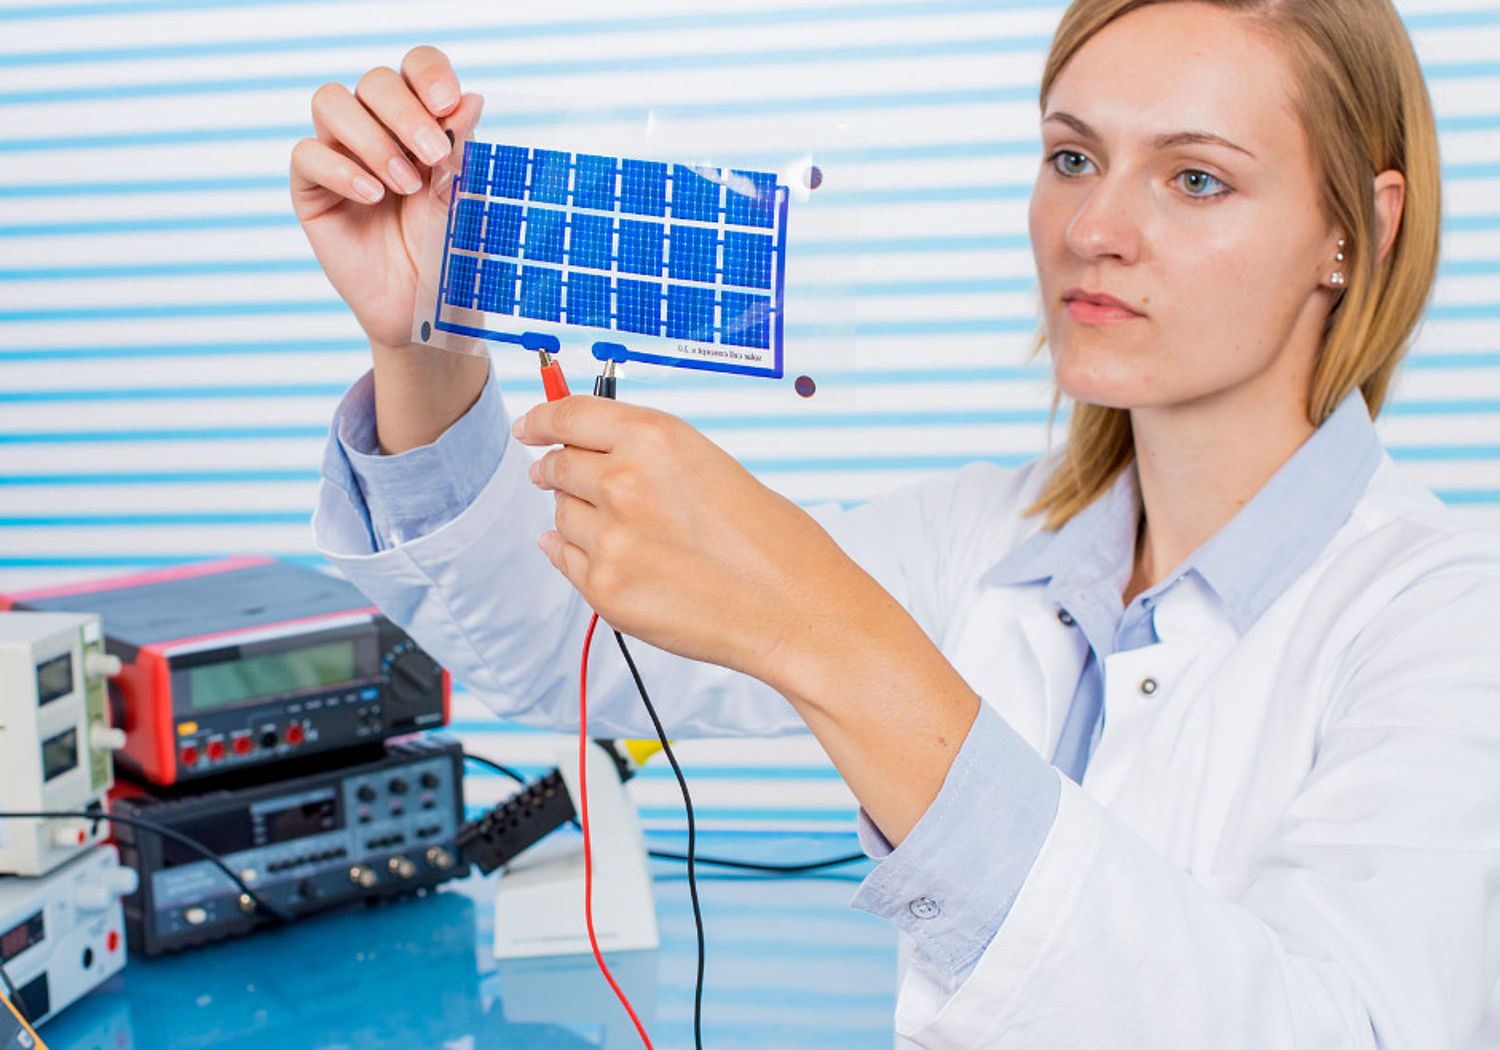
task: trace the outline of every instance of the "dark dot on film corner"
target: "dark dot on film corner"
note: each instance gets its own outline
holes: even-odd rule
[[[823,174],[818,166],[810,166],[804,174],[804,181],[808,188],[815,190],[821,185],[823,178]]]
[[[424,342],[429,340],[431,336],[431,323],[424,321],[420,329],[421,337]]]
[[[804,375],[799,377],[795,380],[794,389],[798,395],[805,398],[810,397],[816,392],[816,384],[810,376]]]
[[[454,132],[450,129],[445,129],[445,134],[451,146],[455,144],[455,137]]]

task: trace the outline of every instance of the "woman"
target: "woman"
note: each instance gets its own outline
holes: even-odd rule
[[[354,95],[329,85],[313,101],[318,134],[293,155],[293,198],[314,250],[371,337],[376,368],[341,405],[317,517],[320,546],[376,601],[503,714],[565,729],[572,722],[578,645],[589,611],[655,647],[641,661],[674,735],[814,731],[859,800],[865,846],[879,861],[855,901],[900,928],[907,951],[896,1016],[899,1037],[927,1047],[1500,1047],[1500,658],[1485,629],[1500,604],[1500,542],[1463,526],[1383,455],[1371,424],[1434,279],[1439,215],[1437,151],[1429,102],[1406,34],[1388,0],[1077,0],[1062,18],[1041,86],[1044,158],[1030,207],[1031,233],[1057,387],[1076,403],[1066,450],[1015,472],[980,464],[853,510],[810,516],[767,490],[683,422],[643,408],[583,397],[540,406],[516,421],[510,441],[485,359],[406,347],[414,278],[404,247],[421,224],[420,179],[396,143],[429,165],[444,161],[439,128],[463,137],[479,115],[439,53],[418,48],[397,73],[372,71]],[[621,667],[601,658],[589,676],[600,732],[649,733]],[[533,465],[523,446],[560,445]]]

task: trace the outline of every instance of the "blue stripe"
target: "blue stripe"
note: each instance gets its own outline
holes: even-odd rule
[[[41,268],[25,270],[15,269],[0,269],[0,281],[29,280],[76,280],[131,279],[162,277],[300,273],[316,273],[322,270],[314,258],[288,260],[250,260],[131,264]]]
[[[761,821],[796,820],[853,823],[857,812],[853,805],[827,808],[779,808],[757,807],[738,808],[726,807],[702,807],[694,805],[695,817],[699,820],[732,821]],[[683,811],[680,805],[676,807],[668,806],[639,806],[638,811],[642,820],[667,820],[683,818]]]
[[[329,426],[288,426],[284,427],[223,427],[196,429],[143,429],[139,430],[0,433],[0,445],[72,443],[105,443],[150,441],[155,442],[225,440],[257,440],[320,439],[329,436]]]
[[[276,558],[312,568],[326,567],[328,562],[319,555],[248,550],[240,547],[221,551],[139,554],[129,553],[78,555],[57,554],[28,556],[0,556],[0,568],[143,568],[166,567],[213,558],[267,554]]]
[[[14,21],[38,19],[59,19],[121,14],[137,14],[165,11],[190,10],[194,11],[222,8],[234,8],[246,6],[271,7],[265,0],[111,0],[104,3],[62,3],[0,9],[0,21]],[[321,0],[321,2],[350,2],[350,0]]]
[[[1476,490],[1436,489],[1437,496],[1448,504],[1457,506],[1472,505],[1491,505],[1500,504],[1500,489]]]
[[[827,22],[866,22],[888,18],[1034,8],[1037,0],[932,0],[853,7],[840,5],[818,8],[668,15],[493,26],[458,26],[428,31],[433,43],[443,47],[445,35],[453,44],[489,40],[505,42],[586,35],[770,26],[776,27]],[[343,35],[269,38],[183,44],[25,53],[0,57],[0,67],[68,63],[95,63],[149,59],[196,58],[241,54],[261,55],[316,50],[410,45],[414,33],[408,30],[373,33],[348,33]]]
[[[60,474],[0,475],[0,486],[20,487],[70,485],[120,485],[255,483],[272,482],[317,482],[321,476],[317,469],[246,469],[236,470],[165,472],[68,473]]]
[[[305,341],[253,341],[201,344],[169,345],[87,345],[83,346],[0,348],[0,361],[104,359],[124,359],[144,357],[194,357],[248,354],[303,354],[313,352],[363,352],[370,348],[365,340],[331,339],[310,339]]]
[[[1035,35],[789,49],[738,52],[678,53],[666,58],[660,55],[604,57],[497,65],[471,65],[464,68],[464,80],[471,84],[484,81],[654,71],[667,61],[676,70],[778,67],[790,65],[859,62],[886,59],[918,59],[1027,52],[1044,55],[1051,40]],[[0,105],[156,98],[272,90],[312,92],[329,80],[355,84],[365,71],[361,67],[328,71],[320,76],[292,75],[102,84],[79,87],[0,92]],[[1422,67],[1428,81],[1491,76],[1500,70],[1500,62],[1431,62]],[[467,39],[510,38],[510,27],[478,31]],[[1036,88],[1025,86],[1025,98],[1035,98]],[[0,68],[12,64],[0,55]],[[209,44],[201,55],[221,46]]]
[[[1432,446],[1412,446],[1392,447],[1388,449],[1394,460],[1410,462],[1470,461],[1500,458],[1500,445],[1434,445]]]
[[[466,83],[491,80],[655,71],[668,61],[674,70],[744,68],[819,63],[839,63],[894,59],[916,59],[1045,50],[1048,39],[1034,36],[966,39],[735,52],[681,53],[665,58],[661,55],[604,57],[497,65],[474,65],[463,68]],[[84,87],[0,92],[0,105],[24,105],[104,99],[114,100],[278,90],[314,91],[327,81],[357,82],[364,69],[330,70],[319,76],[293,75],[92,85]],[[471,39],[482,39],[487,35],[509,38],[508,29],[502,28]],[[1027,87],[1026,98],[1036,98],[1036,89]],[[7,63],[0,56],[0,68]]]
[[[330,383],[326,384],[217,386],[209,388],[178,387],[105,388],[72,390],[0,391],[0,403],[132,401],[146,399],[212,399],[246,397],[316,397],[341,396],[347,389],[347,384]]]
[[[307,510],[291,512],[232,512],[210,513],[193,512],[142,514],[76,514],[39,516],[23,515],[0,515],[0,528],[73,527],[129,527],[306,524],[310,516]]]
[[[167,216],[137,219],[99,220],[5,225],[0,227],[0,237],[58,236],[86,234],[90,235],[145,232],[206,231],[229,228],[264,228],[297,225],[289,204],[286,212],[276,212],[184,217]]]

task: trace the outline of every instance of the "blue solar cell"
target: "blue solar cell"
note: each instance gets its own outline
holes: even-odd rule
[[[673,169],[672,186],[672,214],[674,218],[698,221],[717,222],[719,218],[719,200],[720,184],[683,165],[675,165]]]
[[[610,280],[604,275],[571,273],[567,281],[567,322],[572,324],[603,328],[610,328]]]
[[[472,141],[465,141],[464,147],[462,175],[460,181],[461,192],[484,195],[489,183],[489,169],[491,158],[491,148],[489,144]]]
[[[565,212],[533,207],[526,209],[525,242],[525,256],[528,260],[561,263],[563,258],[563,249],[565,222]]]
[[[574,213],[571,220],[571,234],[568,251],[569,265],[576,267],[580,266],[594,269],[607,270],[611,269],[613,220],[606,216]]]
[[[495,202],[488,204],[484,244],[485,254],[518,257],[523,210],[520,205]]]
[[[491,313],[504,314],[514,314],[517,268],[513,263],[486,258],[482,263],[479,274],[478,309]]]
[[[620,211],[635,214],[662,216],[666,211],[666,196],[667,164],[627,159],[622,161],[622,185]]]
[[[771,266],[774,249],[771,235],[726,231],[724,238],[724,282],[731,285],[759,288],[770,288],[772,283]]]
[[[717,264],[717,230],[710,228],[693,226],[673,225],[671,229],[671,247],[669,265],[670,276],[678,279],[713,283]]]
[[[523,199],[525,195],[527,166],[529,150],[525,147],[507,146],[502,145],[495,148],[491,190],[491,196],[518,199]]]
[[[770,325],[771,299],[765,296],[725,291],[723,295],[723,331],[721,340],[724,344],[762,348],[770,347]]]
[[[726,187],[725,220],[728,224],[769,228],[774,226],[776,177],[774,173],[751,172],[735,170],[730,185]],[[742,193],[732,187],[736,185],[744,186],[746,182],[753,184],[753,193]]]
[[[449,255],[447,277],[444,289],[444,301],[449,305],[466,308],[473,306],[477,261],[476,257],[464,255]]]
[[[661,286],[655,283],[621,279],[617,285],[618,317],[617,327],[621,330],[652,335],[659,334],[661,326],[660,320]]]
[[[657,276],[661,275],[663,264],[664,228],[660,223],[623,219],[620,221],[619,252],[619,268],[621,272]]]
[[[560,320],[562,284],[560,271],[536,267],[524,267],[521,272],[521,316],[556,321]]]
[[[532,179],[529,198],[542,203],[567,204],[569,172],[571,161],[571,154],[559,151],[536,149],[533,156]]]
[[[676,339],[688,339],[703,342],[714,342],[715,293],[713,289],[681,285],[670,285],[668,291],[666,337]]]
[[[581,154],[576,158],[576,172],[574,194],[574,206],[602,210],[613,210],[615,198],[615,180],[617,163],[616,158]]]
[[[464,198],[457,201],[452,238],[453,247],[462,250],[476,252],[480,250],[481,236],[485,206],[483,201],[470,198]]]

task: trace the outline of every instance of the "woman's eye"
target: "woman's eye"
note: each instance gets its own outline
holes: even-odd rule
[[[1227,189],[1224,183],[1215,176],[1200,170],[1189,170],[1181,173],[1177,178],[1190,197],[1206,198],[1218,196]]]
[[[1073,176],[1084,174],[1087,166],[1091,163],[1086,155],[1074,151],[1060,150],[1053,153],[1049,159],[1055,170],[1064,175]]]

